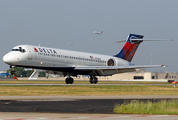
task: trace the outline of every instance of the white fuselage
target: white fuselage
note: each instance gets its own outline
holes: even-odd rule
[[[52,70],[62,72],[67,72],[67,69],[65,68],[73,68],[77,66],[107,66],[107,64],[108,60],[112,58],[116,60],[117,60],[117,66],[129,66],[129,62],[125,60],[118,58],[112,56],[104,55],[89,53],[73,51],[60,49],[51,48],[38,46],[26,45],[20,45],[15,47],[14,46],[13,50],[6,54],[3,58],[4,62],[12,66],[16,66],[33,68],[40,69],[48,70]]]

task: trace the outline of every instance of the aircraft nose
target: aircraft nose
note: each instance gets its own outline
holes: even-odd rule
[[[9,63],[13,62],[11,58],[11,57],[13,57],[8,54],[7,54],[3,56],[3,61],[7,64],[11,64]]]

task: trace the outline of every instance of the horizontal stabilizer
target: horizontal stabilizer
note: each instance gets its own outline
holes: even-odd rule
[[[171,39],[130,39],[131,42],[140,41],[174,41]],[[116,43],[126,42],[126,40],[122,40],[124,41],[119,41]]]

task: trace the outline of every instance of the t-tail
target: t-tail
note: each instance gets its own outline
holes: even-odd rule
[[[125,44],[123,48],[122,49],[118,54],[114,55],[114,57],[118,57],[126,60],[130,62],[131,62],[134,55],[140,43],[144,41],[140,40],[143,39],[144,36],[140,35],[133,34],[129,34]],[[121,42],[123,42],[122,40]]]

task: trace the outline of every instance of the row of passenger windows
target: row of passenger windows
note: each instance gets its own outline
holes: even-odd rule
[[[51,54],[41,53],[37,53],[40,55],[48,56],[55,57],[64,58],[73,59],[87,61],[91,61],[95,62],[106,63],[106,61],[93,59],[85,58],[78,57],[70,56],[61,55]]]

